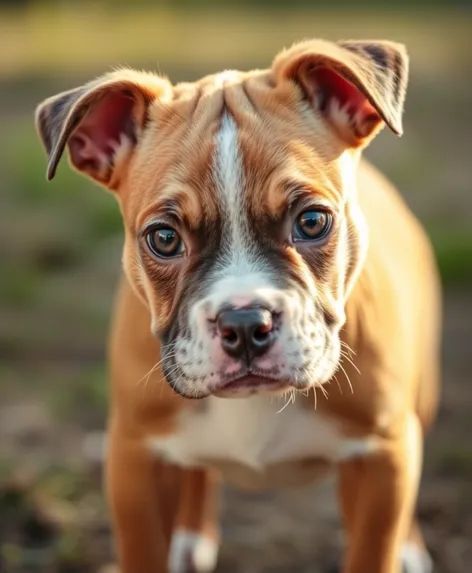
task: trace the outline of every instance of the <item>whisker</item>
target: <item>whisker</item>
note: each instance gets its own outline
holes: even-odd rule
[[[175,391],[175,389],[180,381],[184,376],[184,375],[182,372],[177,379],[178,380],[172,381],[170,381],[170,385],[173,390]],[[176,370],[172,371],[175,372],[175,371]]]
[[[163,362],[166,358],[170,358],[175,357],[176,353],[172,347],[176,345],[173,343],[169,346],[172,348],[172,352],[169,352],[164,356],[151,368],[149,372],[142,377],[137,383],[138,386],[141,382],[142,382],[144,378],[149,377]]]
[[[328,393],[326,389],[325,390],[324,385],[320,385],[319,387],[321,390],[325,398],[328,399]]]
[[[291,402],[292,404],[293,394],[290,392],[288,396],[288,398],[283,406],[277,412],[277,414],[280,414]]]
[[[152,374],[157,370],[162,363],[164,359],[162,359],[156,363],[148,372],[148,373],[143,376],[137,383],[138,386],[142,383],[144,382],[144,387],[146,387]]]
[[[348,375],[346,371],[340,362],[339,365],[339,366],[342,371],[344,374],[347,380],[352,394],[354,393],[353,390],[352,384]]]
[[[159,362],[154,365],[146,375],[138,381],[137,385],[143,384],[144,389],[147,387],[149,380],[151,376],[158,368],[160,364],[160,362]]]
[[[340,383],[336,375],[334,373],[333,378],[334,378],[336,382],[341,395],[342,395],[342,388]]]
[[[138,383],[138,385],[143,383],[143,392],[146,389],[149,382],[150,378],[154,372],[158,369],[162,362],[162,360],[161,360],[153,366],[146,376],[144,381],[144,376]],[[165,380],[166,379],[162,378],[158,381],[161,386],[161,396],[162,394],[162,389],[165,383]],[[175,365],[173,369],[168,372],[172,373],[179,368],[179,365]]]
[[[166,374],[167,376],[171,375],[180,369],[181,369],[180,365],[176,364],[171,368],[172,369],[167,370]]]
[[[341,354],[353,367],[360,376],[361,373],[359,369],[355,363],[352,360],[345,352],[341,350]]]
[[[341,345],[345,347],[352,355],[356,356],[356,352],[345,342],[344,341],[340,341]]]

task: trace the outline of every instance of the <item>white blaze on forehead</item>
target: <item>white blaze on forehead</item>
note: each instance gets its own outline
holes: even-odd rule
[[[238,134],[238,128],[233,118],[226,113],[222,119],[221,126],[217,136],[214,169],[215,181],[222,209],[222,244],[212,281],[209,297],[204,301],[206,310],[212,316],[225,303],[237,306],[245,306],[257,301],[275,308],[277,295],[272,274],[251,231],[245,201],[245,180],[243,163]]]
[[[249,231],[249,225],[244,203],[244,171],[238,137],[238,129],[234,119],[226,113],[223,117],[220,129],[217,135],[216,155],[214,168],[216,185],[222,206],[223,216],[223,235],[222,239],[224,252],[223,257],[218,269],[222,276],[239,276],[260,271],[263,264],[258,256]]]

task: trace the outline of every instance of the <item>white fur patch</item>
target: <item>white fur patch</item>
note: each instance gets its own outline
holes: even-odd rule
[[[133,143],[131,139],[125,134],[121,133],[119,137],[119,141],[109,140],[108,144],[113,150],[113,161],[115,166],[119,164],[124,159],[129,155],[133,147]]]
[[[215,569],[218,552],[218,547],[215,541],[207,537],[195,532],[183,530],[178,530],[173,533],[168,561],[169,573],[189,573],[193,572],[202,573],[210,572]]]
[[[364,116],[362,108],[356,111],[352,111],[350,108],[350,102],[346,102],[343,106],[337,98],[334,97],[330,99],[328,113],[331,120],[340,131],[341,133],[346,132],[350,132],[354,128],[361,132],[363,124]]]
[[[360,439],[345,438],[333,422],[315,411],[303,407],[296,401],[283,408],[285,402],[273,397],[257,395],[239,399],[226,399],[211,397],[206,399],[207,407],[203,410],[182,411],[178,430],[168,437],[150,437],[148,442],[151,449],[166,459],[182,466],[196,466],[213,461],[231,461],[255,470],[263,471],[273,464],[309,458],[322,458],[335,462],[366,455],[376,450],[375,438],[371,437]]]
[[[244,177],[242,161],[239,146],[237,125],[229,115],[224,115],[217,138],[214,172],[218,191],[223,206],[224,214],[223,240],[225,245],[225,255],[219,267],[217,275],[224,277],[232,276],[238,279],[243,275],[258,272],[261,266],[261,261],[259,260],[249,237],[249,226],[243,201],[244,195]]]
[[[218,311],[224,303],[229,303],[237,307],[242,307],[247,305],[256,303],[263,304],[277,312],[283,311],[286,297],[280,290],[273,287],[268,277],[263,273],[253,273],[248,275],[243,275],[236,277],[231,276],[222,278],[216,283],[213,286],[208,297],[203,301],[202,306],[205,313],[208,318],[213,319]],[[195,311],[198,312],[201,310],[199,305],[196,305]]]
[[[402,547],[401,552],[402,573],[432,573],[433,569],[433,563],[431,558],[427,552],[421,547],[411,542],[405,542]]]

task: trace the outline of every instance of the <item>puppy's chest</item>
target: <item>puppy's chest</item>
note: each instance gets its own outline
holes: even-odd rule
[[[372,450],[371,438],[347,438],[334,422],[301,402],[290,403],[284,408],[284,403],[275,398],[258,396],[241,399],[206,398],[204,406],[191,410],[183,411],[180,415],[177,431],[165,437],[149,436],[149,444],[153,451],[168,461],[184,466],[213,465],[221,469],[238,466],[240,470],[246,469],[255,472],[266,473],[272,468],[292,462],[322,460],[333,463],[355,456],[363,456]]]

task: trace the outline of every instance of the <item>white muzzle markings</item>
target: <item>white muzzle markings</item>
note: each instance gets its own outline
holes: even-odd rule
[[[244,174],[237,125],[229,115],[225,115],[216,138],[216,152],[213,172],[222,212],[222,232],[220,252],[213,268],[206,279],[206,295],[192,304],[188,314],[190,336],[179,336],[175,342],[175,371],[179,371],[176,384],[182,393],[196,397],[209,394],[229,377],[236,376],[243,366],[223,350],[215,322],[221,307],[263,306],[279,317],[275,342],[270,350],[253,362],[254,369],[260,376],[264,373],[301,389],[327,381],[336,369],[340,351],[338,338],[330,334],[315,303],[316,288],[312,276],[310,293],[302,296],[301,289],[281,287],[283,277],[276,277],[252,233],[245,203]]]

